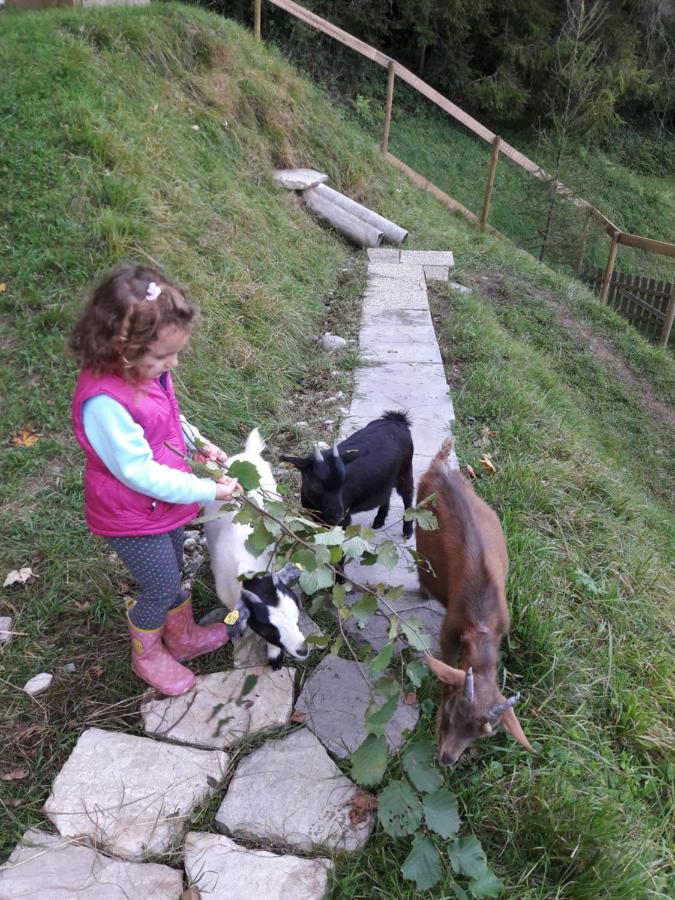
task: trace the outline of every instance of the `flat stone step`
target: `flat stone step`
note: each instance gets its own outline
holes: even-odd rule
[[[447,266],[454,269],[454,256],[452,251],[422,251],[402,250],[400,253],[400,265],[407,265],[436,266]]]
[[[168,852],[180,841],[186,823],[196,808],[207,800],[225,777],[229,757],[225,752],[193,749],[124,733],[92,728],[82,733],[70,756],[54,781],[51,793],[44,807],[45,813],[63,837],[89,842],[123,859],[139,859]]]
[[[400,251],[395,249],[372,248],[368,248],[367,251],[368,258],[370,262],[383,262],[391,264],[398,264],[400,261]]]
[[[316,737],[305,727],[279,740],[270,741],[241,761],[233,777],[226,796],[216,815],[217,827],[230,836],[308,852],[315,850],[352,852],[364,845],[372,829],[375,818],[370,814],[360,824],[351,824],[348,805],[358,790],[357,786],[341,773]]]
[[[445,613],[441,605],[432,599],[424,600],[418,590],[407,592],[403,597],[390,603],[400,618],[406,621],[415,620],[419,623],[420,629],[429,639],[429,648],[432,655],[437,655],[440,647],[440,632]],[[357,640],[368,644],[378,652],[389,640],[389,631],[392,615],[380,601],[378,611],[361,630],[351,617],[343,625],[351,636]],[[357,602],[361,595],[355,592],[347,595],[346,604],[350,606]],[[398,638],[394,646],[394,654],[399,654],[407,645]]]
[[[222,750],[232,746],[248,735],[287,724],[292,711],[295,670],[285,667],[275,671],[267,666],[251,667],[197,677],[195,689],[181,696],[154,700],[142,704],[141,711],[145,731],[150,735],[179,743],[210,749]],[[255,679],[254,687],[250,688],[251,679]]]
[[[296,710],[306,713],[305,724],[332,755],[344,759],[357,749],[366,738],[365,715],[369,704],[374,700],[379,706],[384,705],[385,699],[376,695],[373,689],[373,678],[365,668],[354,661],[329,655],[314,669],[305,684],[296,705]],[[406,705],[401,697],[396,711],[384,733],[391,750],[400,749],[404,739],[404,732],[413,730],[419,718],[419,708],[417,704]]]
[[[29,829],[0,870],[0,900],[107,900],[119,900],[123,898],[142,898],[146,900],[176,900],[183,891],[183,872],[161,864],[127,862],[112,858],[90,848],[37,829]]]
[[[185,843],[185,869],[190,884],[198,889],[204,900],[294,900],[322,900],[326,895],[332,862],[325,858],[306,859],[293,855],[278,855],[267,851],[247,849],[222,835],[208,833],[188,832]]]

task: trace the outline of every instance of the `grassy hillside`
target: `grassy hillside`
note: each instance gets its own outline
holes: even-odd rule
[[[92,279],[123,257],[156,262],[185,284],[202,311],[200,328],[176,380],[183,411],[212,438],[233,451],[252,424],[260,424],[275,452],[307,446],[310,437],[331,438],[333,413],[322,402],[335,386],[347,391],[355,354],[337,358],[316,349],[315,337],[326,327],[355,335],[365,254],[352,252],[336,235],[317,224],[271,181],[273,167],[307,164],[328,171],[333,184],[410,229],[410,248],[454,249],[458,278],[475,289],[468,297],[438,291],[433,310],[457,413],[459,458],[476,466],[486,427],[497,473],[476,487],[501,513],[512,560],[508,591],[514,626],[503,657],[511,679],[523,686],[521,720],[538,753],[528,757],[502,735],[480,745],[466,764],[444,773],[457,798],[465,829],[478,835],[509,898],[651,898],[668,896],[669,817],[672,806],[672,515],[674,363],[574,283],[498,240],[480,236],[381,162],[373,139],[346,119],[277,55],[234,24],[193,8],[164,4],[146,8],[1,14],[0,171],[0,292],[2,518],[0,572],[30,565],[38,579],[0,593],[0,615],[14,615],[17,634],[2,655],[1,859],[29,825],[44,824],[40,811],[54,776],[84,729],[93,725],[139,732],[140,682],[129,674],[121,597],[129,591],[124,571],[82,526],[81,455],[69,433],[68,406],[76,371],[65,352],[66,337]],[[331,890],[333,898],[420,897],[399,871],[410,847],[377,831],[362,854],[338,860]],[[425,681],[419,734],[433,736],[436,688]],[[32,674],[55,672],[51,689],[33,701],[19,690]],[[203,568],[194,589],[198,609],[213,605],[213,584]],[[210,831],[221,795],[191,823]],[[433,896],[457,896],[449,867]],[[199,662],[198,672],[217,671],[229,660],[223,655]],[[16,439],[27,426],[39,439],[28,446]]]

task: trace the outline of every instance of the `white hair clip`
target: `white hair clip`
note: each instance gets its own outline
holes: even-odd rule
[[[147,290],[145,298],[147,301],[154,302],[160,295],[162,289],[153,281],[149,283]]]

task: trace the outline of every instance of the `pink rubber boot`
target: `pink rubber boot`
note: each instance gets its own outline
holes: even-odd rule
[[[129,620],[128,625],[131,642],[131,668],[137,676],[160,692],[169,696],[181,695],[192,689],[195,684],[195,676],[190,670],[183,666],[167,651],[162,642],[163,629],[145,630],[136,628]]]
[[[192,610],[192,598],[188,597],[181,605],[170,610],[167,615],[164,631],[163,641],[165,646],[173,658],[181,662],[218,649],[226,643],[229,637],[227,628],[224,624],[216,623],[206,626],[200,626],[195,623]]]

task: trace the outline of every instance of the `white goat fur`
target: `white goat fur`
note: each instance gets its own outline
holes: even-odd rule
[[[245,546],[245,542],[253,530],[252,526],[232,522],[236,512],[227,512],[221,517],[205,523],[205,530],[217,595],[221,604],[232,610],[240,596],[242,586],[238,576],[245,574],[254,574],[267,569],[271,556],[271,551],[268,547],[257,556],[252,555]],[[229,458],[229,463],[244,461],[252,463],[257,469],[261,486],[247,495],[260,506],[264,506],[264,496],[276,495],[277,487],[270,464],[261,457],[265,444],[256,427],[249,435],[243,452]],[[214,501],[205,505],[205,516],[214,515],[220,508],[223,501]]]

